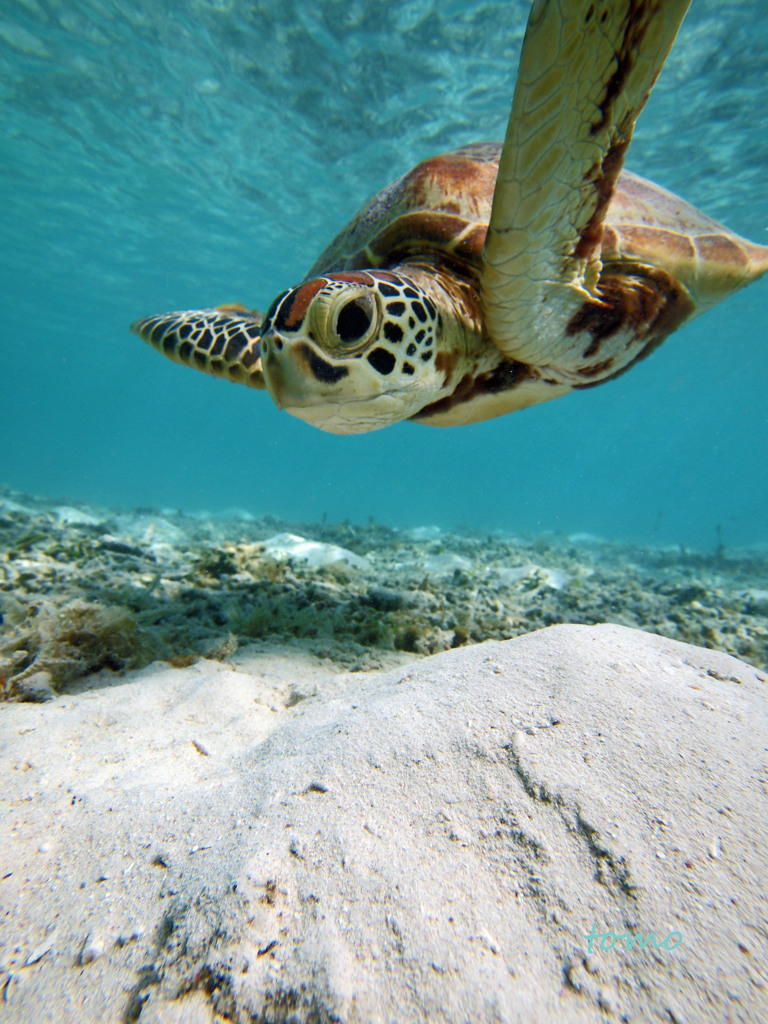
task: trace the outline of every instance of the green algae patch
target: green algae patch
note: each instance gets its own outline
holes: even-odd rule
[[[44,672],[49,675],[51,688],[56,690],[88,674],[105,669],[115,672],[137,667],[146,662],[146,653],[141,632],[131,614],[125,608],[96,604],[77,599],[58,605],[51,602],[39,601],[30,607],[24,620],[16,625],[0,641],[0,674],[3,678],[6,697],[25,696],[25,680]]]

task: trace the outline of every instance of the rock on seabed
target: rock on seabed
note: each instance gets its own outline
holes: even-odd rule
[[[766,864],[768,860],[768,690],[764,673],[731,657],[622,627],[567,625],[449,652],[385,673],[336,675],[320,662],[240,656],[234,665],[205,661],[181,670],[155,665],[114,684],[36,705],[8,704],[0,709],[3,827],[0,936],[0,1017],[11,1022],[350,1022],[694,1022],[698,1024],[768,1021]],[[659,948],[586,939],[592,932],[681,938]],[[297,697],[291,686],[303,678],[313,682]]]

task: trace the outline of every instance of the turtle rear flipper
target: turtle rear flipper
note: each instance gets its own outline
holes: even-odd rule
[[[672,282],[658,290],[654,272],[649,282],[640,266],[636,276],[609,282],[608,295],[601,292],[603,225],[635,123],[671,47],[690,0],[643,2],[633,0],[539,0],[533,5],[523,45],[513,105],[501,158],[483,261],[481,281],[487,328],[494,343],[509,357],[539,367],[552,367],[563,379],[596,378],[614,374],[640,355],[650,341],[654,316],[669,324],[666,334],[692,312],[684,288],[677,294]],[[607,324],[614,337],[604,346],[591,344],[588,326],[602,344]],[[654,307],[658,303],[681,304],[679,311]]]
[[[261,364],[260,335],[261,313],[247,311],[243,306],[229,305],[213,309],[176,312],[146,318],[131,325],[131,330],[167,358],[214,376],[223,378],[262,390],[266,388]]]

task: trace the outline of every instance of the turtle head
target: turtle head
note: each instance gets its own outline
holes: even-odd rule
[[[442,331],[442,318],[429,296],[409,279],[386,271],[334,273],[304,282],[280,295],[271,306],[262,324],[261,345],[262,366],[268,389],[277,406],[325,431],[342,434],[360,433],[380,428],[408,418],[444,394],[444,375],[436,367],[436,351]]]

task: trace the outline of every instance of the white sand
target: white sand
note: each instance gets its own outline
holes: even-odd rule
[[[162,665],[44,704],[0,707],[2,846],[0,856],[0,1021],[71,1022],[352,1021],[683,1022],[768,1021],[768,689],[763,673],[732,658],[617,626],[558,626],[513,640],[457,650],[386,672],[341,674],[309,655],[262,656],[172,670]],[[676,948],[586,948],[593,923],[598,933],[680,935]]]

